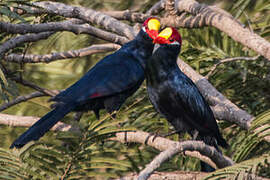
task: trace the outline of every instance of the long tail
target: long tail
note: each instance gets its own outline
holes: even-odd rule
[[[207,137],[199,137],[199,139],[203,140],[205,144],[215,147],[218,152],[222,153],[223,152],[219,149],[218,145],[223,146],[221,147],[227,148],[228,146],[227,142],[220,136],[217,141],[214,137],[205,136]],[[208,164],[202,161],[200,161],[201,167],[201,171],[204,172],[212,172],[216,170]]]
[[[53,110],[48,113],[44,116],[32,126],[18,138],[16,139],[10,147],[11,148],[15,148],[13,147],[20,148],[24,146],[24,145],[33,140],[37,140],[41,137],[48,131],[69,112],[72,111],[74,106],[65,104],[66,105],[59,106],[57,107]]]

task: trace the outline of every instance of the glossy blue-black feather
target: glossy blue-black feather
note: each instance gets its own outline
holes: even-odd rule
[[[180,45],[172,45],[164,44],[156,49],[151,58],[147,61],[146,74],[147,89],[150,101],[154,105],[155,109],[165,117],[174,127],[179,133],[183,132],[187,132],[195,137],[197,133],[196,139],[202,140],[207,144],[215,147],[219,151],[218,145],[226,148],[228,145],[220,133],[212,111],[197,87],[179,68],[177,64],[177,57],[180,51]],[[205,172],[214,171],[214,168],[203,162],[201,162],[201,170]]]
[[[180,46],[174,45],[161,45],[153,54],[149,61],[147,63],[146,74],[148,95],[155,108],[164,116],[167,118],[170,123],[174,126],[176,130],[193,134],[195,130],[199,132],[199,137],[209,139],[208,137],[212,137],[217,140],[217,144],[223,147],[227,147],[228,146],[226,142],[222,137],[220,133],[212,111],[197,87],[179,68],[176,61],[180,50]]]
[[[126,44],[113,54],[107,56],[99,62],[92,68],[79,80],[71,86],[50,100],[57,102],[56,103],[53,110],[45,115],[17,139],[14,142],[11,146],[11,148],[15,147],[20,148],[30,141],[37,140],[45,134],[51,128],[67,114],[71,111],[78,111],[93,110],[99,119],[99,110],[104,108],[110,113],[116,110],[118,110],[128,97],[132,95],[140,86],[144,79],[144,69],[146,65],[146,61],[152,54],[153,47],[152,40],[147,33],[141,30],[135,39]]]

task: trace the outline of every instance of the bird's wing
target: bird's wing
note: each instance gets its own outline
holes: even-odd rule
[[[98,63],[84,75],[81,79],[51,100],[58,101],[73,101],[80,102],[91,99],[101,97],[108,96],[128,90],[136,86],[143,81],[144,77],[144,70],[131,54],[123,52],[117,52],[106,57]]]
[[[172,108],[169,112],[176,113],[182,113],[182,118],[184,115],[184,119],[183,119],[186,123],[202,132],[207,131],[214,131],[218,130],[217,124],[212,112],[212,111],[207,103],[196,86],[186,75],[182,74],[179,77],[179,73],[172,75],[173,80],[171,84],[169,84],[171,90],[171,94],[173,97]],[[178,83],[173,83],[176,82]]]

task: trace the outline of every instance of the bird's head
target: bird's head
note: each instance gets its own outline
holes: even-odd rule
[[[150,37],[153,39],[155,39],[158,35],[160,27],[160,22],[157,18],[153,17],[149,17],[151,18],[146,19],[143,24],[143,29],[149,36]]]
[[[159,44],[160,44],[177,45],[181,47],[182,43],[181,35],[179,33],[175,28],[171,27],[168,27],[166,28],[160,32],[156,38],[154,39],[154,43]]]

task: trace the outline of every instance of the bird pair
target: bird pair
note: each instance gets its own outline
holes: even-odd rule
[[[158,19],[151,17],[144,22],[142,28],[135,39],[125,44],[117,51],[107,56],[101,60],[92,68],[79,80],[74,84],[51,99],[56,102],[53,110],[48,113],[39,120],[17,139],[13,143],[11,147],[20,148],[30,141],[37,140],[45,134],[51,128],[67,114],[72,111],[80,111],[93,110],[98,120],[100,109],[105,109],[109,113],[119,110],[124,101],[129,97],[138,89],[146,77],[148,94],[150,99],[156,110],[164,116],[174,127],[178,131],[198,134],[197,139],[203,140],[207,144],[214,146],[219,150],[217,145],[224,147],[228,145],[221,135],[211,109],[202,96],[194,83],[183,73],[179,70],[176,61],[182,45],[181,37],[177,30],[170,27],[166,28],[159,33],[160,23]],[[158,44],[154,50],[154,44]]]

